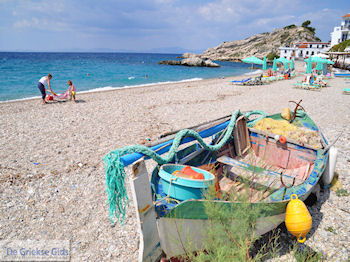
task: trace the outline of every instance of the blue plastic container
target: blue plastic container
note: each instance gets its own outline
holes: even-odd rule
[[[164,193],[168,195],[172,198],[177,199],[182,201],[190,199],[203,199],[203,193],[208,187],[214,183],[215,176],[209,172],[195,167],[190,167],[195,171],[204,175],[204,179],[189,179],[172,175],[173,171],[178,171],[187,166],[184,165],[170,164],[166,164],[161,166],[159,173],[160,178],[161,176],[160,182],[162,185]]]

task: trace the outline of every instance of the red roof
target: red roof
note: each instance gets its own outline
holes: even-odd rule
[[[350,18],[350,13],[348,14],[347,14],[341,17],[346,18]]]
[[[308,47],[307,44],[301,44],[297,47],[302,48],[307,48]]]
[[[302,42],[298,43],[296,43],[297,45],[300,44],[298,45],[303,44],[322,44],[326,45],[330,43],[328,42]]]

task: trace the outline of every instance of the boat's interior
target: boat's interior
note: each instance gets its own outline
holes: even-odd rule
[[[268,134],[253,128],[248,128],[244,117],[237,120],[235,131],[232,135],[233,139],[218,151],[213,152],[205,150],[197,143],[192,143],[179,150],[176,157],[172,163],[194,166],[208,171],[215,175],[216,179],[215,186],[217,193],[216,198],[227,201],[232,201],[239,200],[242,195],[246,196],[248,201],[253,202],[257,202],[262,201],[275,191],[284,187],[288,188],[302,184],[307,180],[313,169],[316,157],[317,149],[312,147],[288,140],[283,144],[272,134]],[[157,212],[161,217],[181,202],[177,200],[168,198],[167,194],[163,191],[158,174],[159,166],[153,170],[151,181]],[[220,139],[220,132],[212,139],[211,144],[217,143]]]

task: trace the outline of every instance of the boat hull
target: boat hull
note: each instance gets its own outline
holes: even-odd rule
[[[248,209],[254,206],[259,213],[254,215],[255,223],[254,230],[256,235],[262,235],[278,227],[285,219],[286,206],[292,194],[297,194],[300,200],[304,200],[313,192],[319,189],[319,182],[327,164],[328,153],[324,148],[328,143],[313,121],[306,114],[295,119],[300,125],[318,132],[321,136],[323,146],[319,148],[312,148],[307,145],[302,145],[288,140],[285,145],[276,145],[275,138],[268,134],[259,134],[250,127],[248,135],[239,134],[240,138],[215,151],[204,150],[192,137],[187,137],[180,141],[182,145],[189,143],[176,153],[175,157],[166,163],[184,164],[196,167],[216,163],[221,156],[231,152],[233,147],[243,154],[247,143],[236,144],[237,140],[241,142],[249,138],[249,148],[258,156],[262,155],[274,165],[274,160],[287,171],[291,169],[299,170],[299,162],[307,162],[312,164],[305,172],[306,176],[300,184],[288,183],[281,179],[283,186],[273,190],[269,187],[265,190],[256,184],[251,188],[265,192],[271,190],[271,194],[266,197],[240,202],[241,198],[223,198],[219,200],[192,199],[181,201],[170,198],[161,186],[159,172],[161,165],[157,165],[149,174],[144,161],[150,158],[138,153],[127,155],[120,160],[126,165],[133,163],[132,169],[131,186],[137,214],[138,228],[140,235],[140,252],[139,261],[158,261],[163,251],[167,257],[172,257],[203,249],[208,229],[216,219],[208,216],[205,203],[215,204],[216,210],[227,209],[230,213]],[[229,123],[223,117],[223,121],[215,120],[215,126],[207,123],[202,127],[197,127],[200,136],[205,138],[212,137],[213,141],[220,140],[221,135]],[[150,147],[160,155],[168,152],[175,138],[169,137]],[[268,117],[280,119],[280,113]],[[278,177],[283,177],[281,172]],[[232,136],[237,135],[233,131]]]
[[[175,212],[171,212],[165,217],[161,217],[157,218],[157,224],[160,242],[162,249],[167,256],[168,257],[174,257],[179,256],[196,251],[205,249],[204,243],[207,236],[208,228],[212,227],[215,222],[207,217],[206,213],[202,211],[205,207],[205,201],[187,201],[175,208]],[[266,203],[252,203],[252,205],[263,205],[267,207],[262,210],[268,210],[267,212],[256,220],[255,233],[258,237],[277,228],[285,219],[285,212],[288,201],[282,201],[284,202]],[[229,208],[238,209],[242,207],[242,203],[225,202],[224,205]],[[301,200],[305,200],[314,191],[319,189],[318,184],[311,190],[302,196],[301,195]],[[224,204],[222,202],[216,201],[220,205]]]
[[[162,217],[157,220],[160,240],[162,248],[167,257],[174,257],[204,249],[205,240],[207,236],[206,233],[209,227],[212,226],[212,221],[205,219],[183,219]],[[256,235],[262,235],[274,229],[284,221],[285,217],[285,213],[275,215],[258,219],[255,231]]]

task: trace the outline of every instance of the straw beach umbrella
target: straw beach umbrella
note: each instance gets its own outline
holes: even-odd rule
[[[273,61],[272,71],[277,71],[278,70],[277,65],[277,61],[275,57]]]

